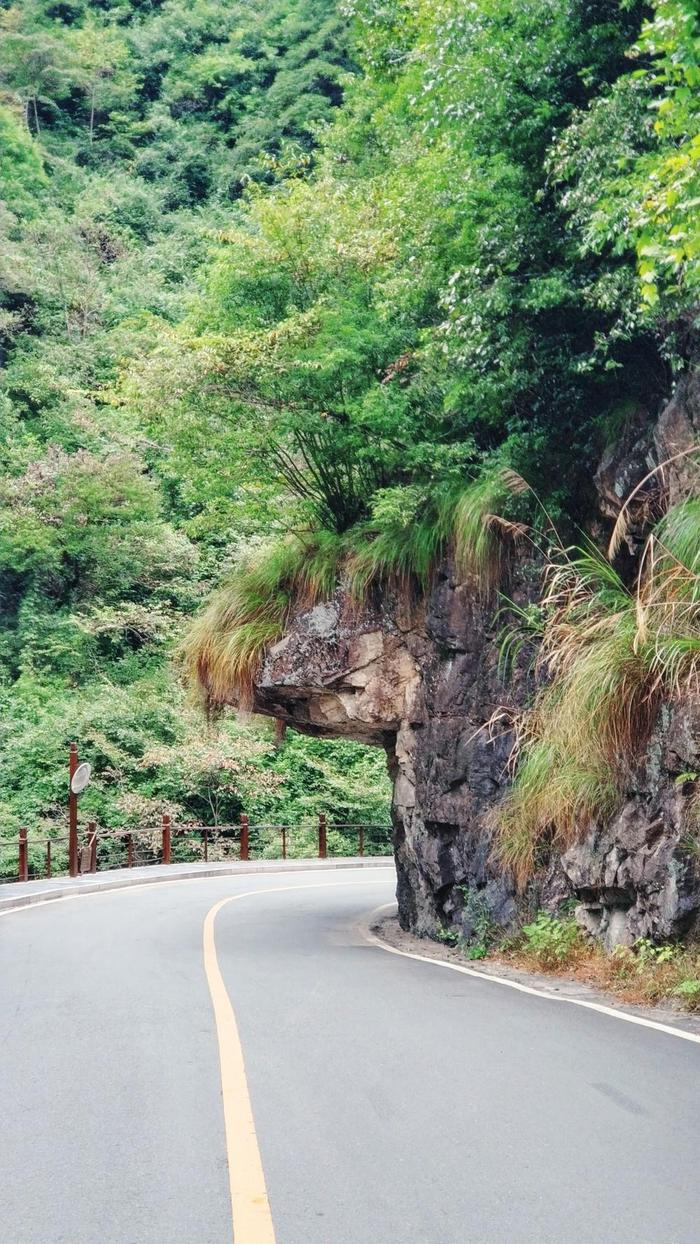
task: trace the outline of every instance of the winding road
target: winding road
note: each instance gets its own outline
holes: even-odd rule
[[[370,912],[393,899],[394,873],[384,868],[174,881],[9,911],[0,921],[1,1161],[0,1238],[6,1244],[232,1244],[280,1244],[696,1244],[700,1237],[700,1182],[698,1178],[700,1043],[381,950],[362,933]]]

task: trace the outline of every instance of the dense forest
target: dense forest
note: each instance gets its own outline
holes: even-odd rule
[[[270,0],[259,5],[181,0],[29,0],[16,8],[0,2],[0,610],[0,826],[8,836],[21,824],[60,824],[67,741],[75,737],[97,773],[82,807],[106,825],[144,824],[165,810],[181,820],[227,820],[245,807],[254,817],[295,819],[330,805],[343,821],[386,819],[384,756],[349,744],[288,736],[280,748],[267,727],[226,717],[210,735],[182,689],[182,667],[191,666],[215,708],[237,683],[242,700],[262,650],[282,633],[291,603],[331,594],[341,574],[358,597],[390,579],[419,590],[450,543],[464,570],[487,585],[502,542],[523,528],[569,541],[593,513],[593,476],[604,447],[635,420],[657,414],[696,351],[700,284],[700,24],[694,0],[351,0]],[[666,533],[697,586],[697,507]],[[569,742],[560,737],[530,756],[539,799]],[[613,611],[624,582],[599,578],[595,606]],[[565,794],[575,812],[600,756]],[[551,808],[517,807],[508,814],[551,823]],[[191,618],[219,582],[226,584],[192,628]],[[609,646],[629,657],[629,628]]]
[[[322,743],[288,734],[281,747],[269,727],[226,720],[213,732],[188,701],[172,659],[185,621],[242,550],[261,541],[260,520],[207,410],[190,422],[179,417],[174,376],[166,394],[141,399],[136,372],[157,359],[176,328],[196,312],[226,230],[245,219],[244,195],[280,181],[289,163],[306,168],[352,71],[347,20],[322,0],[254,6],[199,0],[195,3],[40,3],[0,7],[0,365],[0,827],[14,841],[19,825],[58,833],[65,824],[67,746],[73,738],[95,772],[80,813],[107,826],[153,825],[164,812],[185,823],[229,823],[244,808],[253,819],[299,822],[323,809],[341,821],[387,822],[389,790],[384,756],[350,744]]]

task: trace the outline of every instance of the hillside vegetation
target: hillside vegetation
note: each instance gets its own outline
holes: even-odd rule
[[[347,20],[322,0],[251,5],[196,2],[96,4],[39,2],[0,8],[0,767],[0,833],[14,839],[19,825],[58,831],[65,819],[67,744],[74,737],[96,776],[81,802],[81,814],[112,826],[153,824],[164,811],[181,820],[231,822],[244,807],[254,820],[299,820],[325,810],[340,821],[387,821],[385,757],[348,745],[288,737],[280,749],[269,729],[227,722],[208,738],[199,717],[186,703],[170,657],[184,623],[224,567],[257,532],[217,443],[207,457],[169,416],[174,390],[158,400],[158,419],[118,395],[120,382],[191,309],[203,266],[210,262],[221,232],[241,217],[244,186],[265,186],[285,175],[286,164],[309,169],[318,133],[338,106],[351,65]]]
[[[603,448],[634,419],[654,417],[695,356],[700,270],[700,25],[694,0],[416,0],[227,4],[215,0],[34,3],[0,8],[0,240],[2,688],[2,825],[59,817],[64,743],[78,735],[100,776],[83,806],[111,824],[163,812],[200,819],[212,784],[229,783],[225,814],[296,815],[330,798],[349,820],[383,815],[382,756],[297,739],[277,753],[270,737],[231,722],[198,760],[199,727],[183,704],[170,659],[190,616],[219,579],[225,586],[188,635],[184,656],[213,704],[247,688],[265,646],[282,633],[290,607],[331,593],[341,573],[357,597],[389,579],[419,591],[448,545],[483,593],[495,595],[501,553],[513,538],[549,542],[554,522],[566,544],[593,513],[592,475]],[[535,756],[542,790],[577,731],[543,704],[533,740],[547,712],[555,732]],[[509,834],[527,833],[516,863],[525,861],[550,810],[531,805]],[[690,578],[684,603],[695,609],[697,565],[676,552]],[[591,587],[592,606],[619,612],[614,600]],[[564,793],[573,816],[585,803],[578,789]],[[673,626],[694,628],[687,610],[675,610]],[[636,644],[624,609],[622,647]],[[606,783],[595,754],[596,801]]]

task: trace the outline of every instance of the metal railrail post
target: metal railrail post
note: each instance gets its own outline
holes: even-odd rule
[[[359,826],[359,853],[360,857],[364,856],[365,839],[365,835],[364,826]]]
[[[19,834],[18,871],[18,877],[19,881],[28,881],[28,855],[27,832],[27,828],[20,828]]]
[[[97,826],[95,822],[88,822],[88,841],[90,849],[90,871],[94,874],[97,870]]]
[[[240,817],[240,860],[245,861],[249,860],[249,820],[247,815],[243,814]]]
[[[319,858],[323,859],[327,858],[327,826],[325,814],[320,814],[318,826],[318,854]]]
[[[134,851],[133,836],[130,832],[127,836],[127,867],[132,868],[134,865]]]
[[[163,864],[171,864],[171,859],[172,836],[171,833],[171,818],[167,815],[163,815],[162,820],[162,860]]]
[[[47,839],[46,846],[45,875],[48,879],[52,877],[52,854],[51,841]]]

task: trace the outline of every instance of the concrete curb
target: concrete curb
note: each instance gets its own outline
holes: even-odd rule
[[[52,882],[33,881],[0,885],[0,913],[73,896],[106,892],[163,882],[244,875],[251,875],[361,868],[373,868],[393,866],[393,857],[340,857],[335,859],[317,860],[266,860],[243,862],[226,862],[203,864],[185,864],[155,865],[138,868],[117,870],[74,878],[62,878]]]

